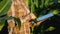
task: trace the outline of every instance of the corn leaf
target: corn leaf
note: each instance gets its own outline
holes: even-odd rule
[[[40,8],[43,8],[44,4],[44,0],[41,0],[41,3]]]
[[[31,12],[34,12],[34,4],[33,0],[31,0]]]
[[[10,7],[12,2],[10,1],[12,0],[2,0],[0,3],[0,15],[2,15],[6,14]]]
[[[0,32],[4,26],[5,22],[4,20],[0,20]]]
[[[19,30],[21,26],[21,22],[19,18],[14,18],[15,22],[18,24]]]
[[[49,0],[46,0],[45,2],[45,6],[47,6],[49,4]]]
[[[34,0],[34,2],[37,8],[38,8],[38,0]]]

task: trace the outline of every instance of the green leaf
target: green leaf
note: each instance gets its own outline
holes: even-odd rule
[[[55,28],[51,26],[45,30],[47,31],[51,31],[55,30]]]
[[[11,17],[6,14],[1,16],[0,15],[0,20],[8,20],[14,18],[12,17]]]
[[[0,32],[4,26],[5,22],[6,21],[2,20],[4,21],[0,20]]]
[[[55,3],[55,1],[51,0],[45,0],[44,4],[45,6],[46,7]]]
[[[31,0],[31,12],[34,12],[34,7],[35,9],[34,4],[33,0]]]
[[[7,13],[10,7],[12,2],[10,1],[12,0],[2,0],[0,3],[0,15],[3,15]]]
[[[58,0],[58,3],[60,3],[60,0]]]
[[[19,18],[15,18],[14,19],[17,23],[20,30],[21,24],[21,22]]]
[[[34,0],[34,2],[37,8],[38,8],[38,0]]]
[[[45,6],[49,5],[49,0],[45,0]]]
[[[59,13],[59,11],[57,10],[53,10],[53,14],[55,14],[55,15]]]
[[[41,3],[40,8],[43,8],[44,4],[44,0],[41,0]]]

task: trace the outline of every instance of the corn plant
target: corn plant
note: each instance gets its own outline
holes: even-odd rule
[[[48,16],[50,15],[47,16],[47,14],[52,13],[53,14],[56,14],[52,16],[55,16],[55,15],[60,16],[60,0],[29,0],[29,1],[27,1],[25,0],[26,4],[29,8],[31,12],[31,13],[34,13],[36,15],[37,19],[40,19],[38,21],[46,19],[45,17],[48,17],[48,19],[51,19]],[[43,30],[45,30],[44,28],[44,24],[46,24],[46,23],[43,23],[42,25],[39,26],[34,28],[32,27],[33,31],[32,34],[45,34],[43,33]],[[49,28],[51,28],[52,30],[54,30],[54,27],[51,26],[51,27],[47,28],[46,31],[48,31],[48,30],[50,31]],[[36,30],[38,30],[38,32]],[[37,29],[35,30],[35,29]],[[45,16],[44,16],[45,15]],[[43,16],[43,17],[42,17]],[[35,20],[36,21],[36,20]],[[52,28],[51,27],[52,27]],[[40,28],[40,29],[39,29]],[[39,30],[38,30],[39,29]],[[35,33],[36,32],[36,33]],[[40,33],[39,33],[40,32]]]

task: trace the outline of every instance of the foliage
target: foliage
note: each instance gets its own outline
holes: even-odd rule
[[[49,10],[59,9],[58,8],[60,3],[56,0],[31,0],[27,1],[25,0],[25,1],[29,8],[31,12],[33,12],[36,16],[37,17],[44,15],[50,12],[53,12]],[[57,6],[56,7],[56,5],[57,5]]]
[[[55,28],[51,26],[47,29],[45,30],[47,31],[53,31]]]
[[[30,0],[28,1],[24,1],[28,3],[29,4],[27,4],[31,12],[35,14],[37,18],[43,16],[41,15],[45,15],[49,13],[53,13],[57,15],[58,16],[60,16],[60,0]],[[47,24],[45,22],[43,23],[39,26],[37,28],[37,25],[34,29],[33,27],[34,31],[31,33],[36,34],[44,34],[45,27],[46,27],[48,27],[44,25]],[[47,22],[50,20],[52,20],[50,17]],[[45,28],[47,29],[49,28]],[[49,25],[49,24],[48,23],[48,25]],[[53,28],[52,29],[53,31]]]
[[[7,13],[10,8],[12,3],[11,0],[0,0],[0,31],[1,31],[5,24],[5,21],[11,19],[13,19],[17,22],[19,29],[21,25],[20,19],[18,18],[8,16]]]

